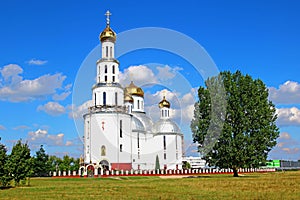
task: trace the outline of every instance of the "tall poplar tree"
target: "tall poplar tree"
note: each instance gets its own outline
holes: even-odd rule
[[[264,83],[259,79],[253,80],[251,76],[247,75],[242,75],[240,71],[233,73],[226,71],[221,72],[219,76],[210,78],[205,82],[206,88],[200,87],[198,91],[199,100],[195,105],[194,118],[191,123],[191,127],[194,141],[199,143],[199,151],[211,166],[216,166],[222,168],[229,168],[233,170],[234,176],[238,176],[238,169],[243,168],[258,167],[266,161],[268,153],[276,144],[276,140],[279,135],[279,130],[275,123],[277,117],[275,113],[275,106],[268,98],[268,90]],[[223,94],[217,90],[221,85],[224,89]],[[226,112],[222,112],[221,108],[225,108]]]

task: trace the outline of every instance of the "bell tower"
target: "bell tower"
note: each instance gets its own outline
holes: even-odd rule
[[[102,49],[101,58],[97,62],[96,67],[97,65],[97,77],[96,83],[93,87],[93,99],[95,107],[112,107],[123,106],[124,98],[124,93],[123,89],[119,83],[119,62],[114,58],[115,51],[116,33],[111,29],[110,24],[110,18],[111,14],[108,10],[105,15],[106,15],[106,26],[104,30],[100,33],[99,38],[101,43]]]

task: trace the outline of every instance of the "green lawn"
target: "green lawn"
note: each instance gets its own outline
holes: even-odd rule
[[[130,177],[108,178],[35,178],[31,179],[31,186],[13,188],[0,190],[0,199],[54,199],[58,200],[65,199],[196,199],[288,199],[300,199],[300,171],[295,172],[256,173],[250,174],[245,174],[241,177],[235,178],[230,175],[211,175],[189,178],[178,178],[164,179],[157,177]]]

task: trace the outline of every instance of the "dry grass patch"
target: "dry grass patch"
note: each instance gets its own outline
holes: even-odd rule
[[[300,171],[295,172],[281,172],[261,174],[260,173],[246,174],[242,177],[235,178],[230,175],[217,175],[193,177],[192,178],[162,179],[158,177],[120,177],[120,179],[104,178],[87,178],[61,179],[57,178],[31,179],[31,187],[23,188],[13,188],[4,190],[0,190],[1,194],[1,199],[184,199],[275,199],[300,199]]]

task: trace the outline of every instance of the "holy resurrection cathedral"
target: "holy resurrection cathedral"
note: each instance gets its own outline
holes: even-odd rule
[[[159,164],[161,169],[182,169],[182,161],[183,135],[178,127],[170,118],[170,104],[165,97],[158,103],[160,111],[157,115],[160,115],[160,120],[155,123],[148,117],[144,110],[144,94],[143,90],[132,82],[127,87],[123,88],[119,82],[119,62],[114,57],[116,37],[116,33],[110,28],[110,14],[108,10],[106,14],[107,18],[106,28],[101,33],[99,37],[102,45],[102,57],[96,62],[97,71],[96,82],[92,88],[92,94],[93,106],[89,107],[88,112],[84,114],[84,157],[82,161],[82,167],[95,170],[104,169],[114,170],[147,169],[154,169]]]

